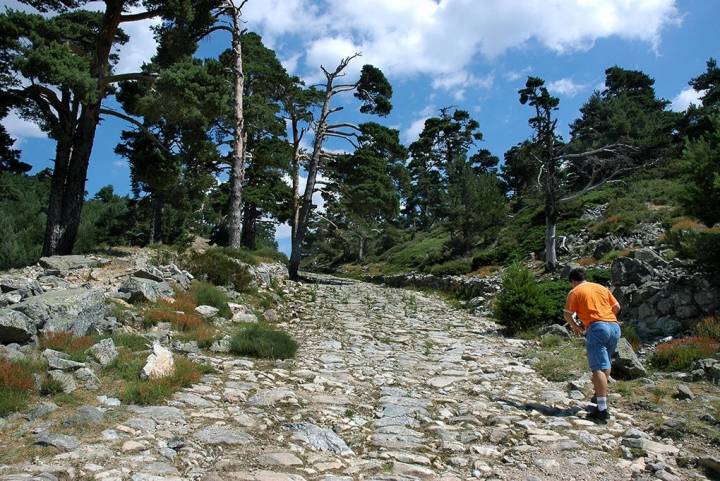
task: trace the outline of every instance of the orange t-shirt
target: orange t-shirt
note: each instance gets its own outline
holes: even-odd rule
[[[598,321],[617,322],[617,319],[611,308],[619,304],[609,289],[599,284],[590,282],[583,282],[571,290],[568,296],[565,308],[566,312],[575,312],[586,328],[593,322]]]

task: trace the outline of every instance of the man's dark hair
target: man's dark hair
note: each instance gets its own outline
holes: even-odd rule
[[[586,280],[586,272],[584,268],[579,267],[571,270],[568,277],[571,282],[575,281],[576,282],[582,282]]]

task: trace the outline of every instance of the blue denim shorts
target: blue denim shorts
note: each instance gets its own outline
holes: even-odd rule
[[[585,333],[586,343],[586,349],[589,366],[591,371],[606,370],[611,369],[611,360],[616,348],[621,332],[618,322],[611,322],[597,321],[590,324]]]

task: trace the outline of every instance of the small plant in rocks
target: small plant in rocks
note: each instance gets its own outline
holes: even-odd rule
[[[34,387],[34,383],[31,370],[26,366],[21,363],[13,362],[4,358],[0,358],[0,416],[4,416],[9,413],[17,411],[25,407]]]
[[[231,352],[237,355],[271,359],[285,359],[294,357],[296,353],[298,346],[297,342],[288,334],[284,332],[275,330],[260,324],[256,324],[242,329],[235,334],[231,341]]]
[[[686,338],[676,339],[658,345],[650,360],[651,364],[658,369],[666,371],[680,371],[687,370],[695,361],[713,356],[720,351],[720,342],[708,337],[703,337],[695,336]]]
[[[208,305],[216,308],[219,310],[218,314],[225,318],[230,318],[232,315],[228,305],[229,300],[225,292],[210,283],[201,281],[195,281],[192,286],[191,291],[197,305]]]
[[[83,362],[87,359],[85,351],[96,343],[97,339],[92,336],[75,336],[71,333],[67,332],[51,332],[41,337],[39,341],[41,349],[51,349],[68,354],[73,361]]]

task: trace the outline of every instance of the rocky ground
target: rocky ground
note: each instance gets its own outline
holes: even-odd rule
[[[648,435],[635,426],[633,416],[616,409],[609,425],[597,425],[584,419],[585,400],[577,399],[577,388],[591,389],[586,377],[571,385],[545,382],[524,360],[525,341],[502,338],[491,321],[453,308],[437,296],[330,278],[318,278],[315,284],[285,284],[279,326],[292,333],[301,345],[296,360],[271,362],[202,354],[195,356],[218,367],[218,373],[205,376],[199,384],[180,392],[164,406],[125,406],[94,392],[86,406],[49,413],[40,406],[24,417],[10,419],[0,435],[0,457],[9,463],[0,466],[0,481],[87,479],[102,481],[241,480],[365,480],[462,479],[539,480],[706,479],[698,472],[677,467],[683,447]]]

